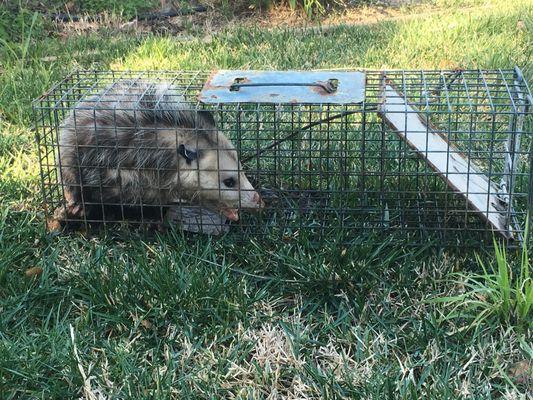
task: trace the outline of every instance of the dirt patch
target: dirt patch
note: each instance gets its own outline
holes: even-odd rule
[[[418,13],[436,10],[436,7],[418,1],[406,0],[389,0],[373,5],[348,6],[333,10],[327,11],[318,18],[310,19],[300,10],[293,10],[286,6],[275,6],[267,10],[250,9],[231,16],[225,14],[216,9],[208,7],[205,12],[196,12],[191,14],[157,18],[150,20],[139,20],[125,21],[108,14],[101,14],[96,18],[89,16],[79,17],[78,21],[55,21],[56,30],[60,36],[64,36],[109,30],[116,32],[120,32],[140,34],[152,34],[181,37],[186,40],[195,37],[209,36],[222,30],[237,26],[244,27],[276,28],[281,27],[304,28],[327,27],[339,25],[370,24],[389,19],[407,17],[414,12]]]

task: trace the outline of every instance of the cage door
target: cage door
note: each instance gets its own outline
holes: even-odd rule
[[[453,191],[465,198],[470,206],[498,232],[507,239],[515,239],[508,216],[513,213],[502,192],[468,157],[457,149],[441,134],[437,128],[424,118],[415,107],[406,101],[405,97],[394,85],[391,81],[384,79],[382,90],[382,102],[380,106],[379,114],[400,138],[406,142],[437,173],[442,177]]]

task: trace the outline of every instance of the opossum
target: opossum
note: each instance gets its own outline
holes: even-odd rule
[[[264,206],[263,201],[246,176],[239,161],[235,147],[225,135],[218,131],[212,114],[208,111],[188,109],[179,89],[169,83],[140,80],[133,81],[123,80],[108,86],[99,92],[79,101],[61,125],[59,135],[59,167],[60,183],[63,188],[67,219],[87,217],[91,207],[96,208],[101,204],[130,205],[171,205],[185,201],[218,211],[230,220],[238,221],[240,209],[258,209]]]

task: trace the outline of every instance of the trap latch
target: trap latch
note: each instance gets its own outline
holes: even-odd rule
[[[199,100],[204,103],[289,103],[294,104],[301,103],[356,104],[364,101],[365,93],[365,74],[357,71],[276,71],[232,70],[221,70],[213,73],[205,83],[199,95]]]

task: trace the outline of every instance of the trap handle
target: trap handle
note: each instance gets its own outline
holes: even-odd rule
[[[329,93],[335,93],[338,88],[338,79],[329,79],[326,81],[319,81],[306,83],[298,82],[293,83],[289,82],[255,83],[242,83],[246,78],[236,78],[233,84],[229,88],[230,91],[239,91],[241,87],[260,87],[281,86],[285,87],[290,86],[318,87]]]

